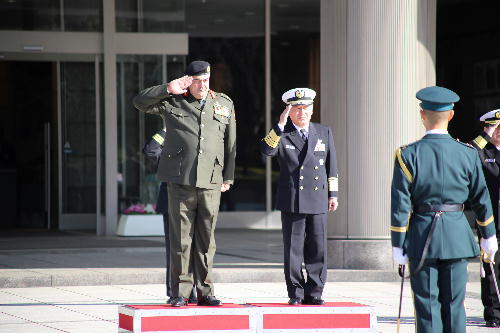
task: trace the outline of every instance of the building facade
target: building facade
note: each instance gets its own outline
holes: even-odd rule
[[[121,213],[133,203],[154,203],[158,188],[154,165],[147,163],[141,153],[142,145],[163,125],[160,118],[135,111],[131,100],[139,90],[182,76],[186,63],[202,58],[212,64],[211,88],[229,95],[235,101],[238,137],[236,181],[230,192],[222,196],[220,227],[249,228],[279,228],[279,213],[273,209],[278,166],[259,154],[258,143],[282,112],[281,94],[291,88],[305,86],[319,91],[313,120],[332,126],[339,161],[340,209],[330,216],[328,235],[330,266],[338,268],[387,268],[391,266],[389,234],[390,188],[394,150],[400,145],[417,140],[423,134],[414,93],[422,87],[436,83],[454,89],[464,97],[466,107],[450,130],[453,135],[466,140],[473,137],[479,127],[470,128],[471,120],[498,104],[500,49],[483,43],[500,35],[499,29],[488,18],[498,7],[495,1],[485,1],[478,7],[469,0],[241,0],[149,0],[81,1],[53,0],[25,1],[13,0],[0,3],[0,108],[3,120],[0,125],[0,165],[2,218],[0,228],[90,229],[101,235],[115,235]],[[487,17],[474,20],[468,25],[463,23],[470,12]],[[473,44],[478,51],[462,52]]]

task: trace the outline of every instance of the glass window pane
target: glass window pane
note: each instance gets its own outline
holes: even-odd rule
[[[45,30],[47,31],[60,30],[60,0],[25,0],[23,1],[0,1],[0,29],[5,30]]]
[[[96,137],[95,108],[95,67],[94,63],[63,62],[61,66],[61,97],[62,127],[63,161],[62,170],[63,184],[62,182],[63,213],[88,213],[95,214],[96,210]]]
[[[118,32],[138,32],[138,19],[137,0],[115,0],[116,30]]]
[[[102,31],[102,0],[64,0],[64,27],[65,31]]]
[[[185,0],[115,0],[116,10],[116,32],[183,32],[185,19]]]
[[[142,32],[183,32],[184,30],[185,15],[184,6],[184,0],[152,1],[143,1],[142,18]]]

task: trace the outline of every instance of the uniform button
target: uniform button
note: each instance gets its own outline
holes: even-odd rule
[[[200,137],[200,140],[203,141],[204,139],[204,137]]]
[[[303,190],[303,186],[300,186],[299,189],[302,190]]]
[[[318,187],[315,187],[314,189],[315,191],[318,190]]]
[[[318,166],[315,166],[314,169],[318,169]]]
[[[305,176],[300,176],[299,178],[301,181],[304,177]]]
[[[316,176],[314,179],[317,180],[320,178]]]
[[[201,114],[205,114],[205,111],[202,111]]]
[[[169,153],[168,157],[170,158],[171,156]]]
[[[200,149],[199,152],[201,154],[204,152]]]
[[[302,165],[300,169],[303,170],[304,168]]]
[[[202,123],[201,126],[202,127],[206,126]]]

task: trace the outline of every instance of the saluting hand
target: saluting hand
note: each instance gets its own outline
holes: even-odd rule
[[[285,109],[280,116],[280,118],[278,124],[280,127],[284,127],[286,125],[289,114],[291,109],[291,105],[288,105]]]
[[[169,83],[168,82],[167,88],[168,92],[175,95],[182,94],[187,92],[187,88],[192,84],[193,78],[190,76],[186,75],[182,77],[174,80]]]
[[[337,197],[332,197],[328,199],[328,210],[331,211],[335,211],[338,207],[338,201]]]
[[[499,126],[500,122],[500,121],[497,121],[496,124],[484,127],[484,132],[490,136],[491,138],[493,135],[493,134],[498,126]]]

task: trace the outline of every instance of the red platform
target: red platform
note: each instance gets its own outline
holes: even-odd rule
[[[121,332],[165,332],[172,333],[176,332],[221,333],[233,332],[238,333],[279,333],[298,332],[302,333],[311,332],[376,332],[376,318],[372,308],[361,304],[345,302],[340,303],[328,303],[322,306],[313,306],[307,305],[293,306],[278,303],[226,304],[216,307],[212,307],[191,305],[179,308],[168,305],[128,305],[119,307],[119,328]]]
[[[248,304],[258,308],[261,312],[259,327],[262,328],[256,332],[263,333],[294,332],[298,333],[315,332],[376,332],[376,317],[372,308],[361,304],[349,302],[331,302],[321,306],[306,305],[290,306],[286,304],[266,303],[254,303]]]
[[[256,333],[255,320],[256,313],[248,306],[236,304],[225,304],[217,307],[192,305],[181,307],[173,307],[169,305],[127,305],[119,308],[119,328],[123,332],[166,332],[170,333],[177,332],[195,332],[226,333],[230,332],[245,333]]]

